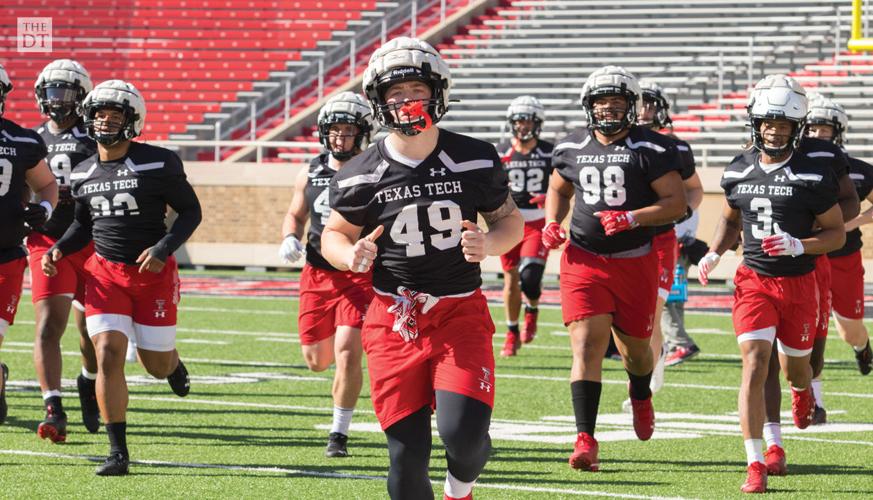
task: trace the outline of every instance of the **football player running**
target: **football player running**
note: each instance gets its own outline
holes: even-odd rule
[[[818,256],[843,246],[845,235],[838,197],[838,181],[833,169],[814,155],[811,159],[800,145],[807,111],[807,98],[801,86],[792,79],[778,75],[765,78],[754,90],[748,107],[753,146],[734,159],[724,172],[721,183],[726,195],[726,201],[709,253],[698,262],[699,281],[704,285],[724,252],[735,242],[742,230],[743,260],[734,279],[736,285],[732,315],[743,363],[739,402],[739,412],[748,465],[746,480],[740,489],[748,494],[766,492],[768,471],[763,452],[765,409],[764,387],[776,341],[779,362],[792,390],[792,412],[796,426],[802,430],[810,424],[814,410],[810,358],[816,333],[818,303],[816,294],[809,293],[817,287],[815,271]]]
[[[651,384],[652,394],[656,393],[663,387],[665,364],[668,354],[674,357],[695,355],[690,346],[672,346],[676,352],[670,352],[665,348],[661,325],[662,316],[674,279],[674,274],[678,257],[678,242],[673,222],[655,227],[655,235],[652,242],[653,248],[658,257],[659,273],[659,284],[657,301],[654,313],[653,328],[651,339],[652,351],[656,361]],[[639,125],[661,133],[674,140],[681,162],[680,175],[683,181],[688,206],[686,215],[689,219],[699,206],[703,198],[703,188],[700,179],[695,170],[695,163],[692,149],[688,143],[675,137],[668,129],[672,123],[669,113],[669,105],[662,87],[653,81],[640,80],[643,104],[638,121]],[[626,408],[630,406],[630,399],[625,402]]]
[[[545,118],[545,110],[539,100],[532,96],[519,96],[512,101],[507,110],[507,121],[512,134],[510,140],[499,144],[497,148],[509,178],[511,194],[525,221],[524,237],[521,243],[500,257],[504,280],[503,297],[508,329],[501,356],[514,356],[522,344],[533,341],[537,328],[538,306],[548,251],[542,244],[542,229],[545,223],[543,207],[551,169],[552,144],[538,138]],[[520,332],[518,321],[523,296],[526,301],[524,309],[524,324]]]
[[[97,400],[110,442],[109,456],[96,470],[97,475],[112,476],[128,474],[129,456],[126,440],[126,417],[128,394],[124,370],[128,338],[135,339],[139,359],[150,375],[166,380],[178,396],[186,396],[190,388],[188,373],[175,348],[179,280],[174,253],[191,235],[202,220],[198,197],[186,178],[181,161],[172,151],[131,140],[141,134],[145,123],[146,109],[142,96],[134,86],[121,80],[109,80],[95,87],[86,97],[81,107],[88,135],[98,143],[98,153],[79,164],[71,175],[76,203],[74,220],[66,232],[42,258],[42,270],[50,277],[56,275],[61,261],[85,247],[93,238],[95,252],[86,263],[86,324],[97,355],[98,373],[96,384]],[[179,215],[167,231],[165,219],[168,205]]]
[[[302,169],[296,178],[294,196],[281,228],[285,237],[279,252],[280,258],[290,263],[305,255],[306,263],[300,276],[300,298],[298,329],[304,358],[311,371],[322,372],[336,361],[332,394],[334,406],[333,421],[325,454],[329,457],[348,457],[347,443],[350,424],[362,385],[362,352],[360,330],[367,307],[373,297],[371,275],[337,270],[324,259],[321,248],[321,235],[330,214],[328,199],[330,179],[352,158],[366,148],[374,131],[372,111],[362,96],[351,92],[343,92],[328,101],[320,110],[317,122],[320,140],[326,151],[310,161],[309,168]],[[309,225],[305,250],[301,242],[307,220]]]
[[[873,208],[869,208],[857,217],[846,223],[847,239],[845,247],[827,254],[831,264],[832,280],[831,285],[833,314],[839,334],[854,350],[859,371],[864,375],[868,375],[873,369],[873,359],[867,330],[863,323],[864,307],[864,270],[861,259],[860,249],[862,245],[860,226],[873,222]],[[840,104],[820,96],[818,99],[811,99],[809,112],[807,116],[807,136],[831,142],[842,148],[845,141],[845,135],[848,125],[848,117],[844,109]],[[849,163],[849,175],[854,184],[859,198],[873,202],[873,166],[859,159],[847,155]]]
[[[581,97],[588,119],[588,128],[571,134],[556,145],[553,155],[553,167],[545,207],[547,224],[543,232],[543,242],[549,249],[556,249],[568,239],[560,224],[570,209],[570,200],[575,196],[570,225],[570,243],[563,252],[560,275],[563,322],[569,327],[573,357],[570,386],[578,437],[568,464],[574,469],[593,471],[599,470],[598,443],[594,436],[602,385],[602,362],[612,334],[628,375],[634,428],[639,440],[648,440],[654,431],[655,419],[650,386],[654,364],[650,343],[658,285],[658,256],[651,246],[655,227],[679,219],[687,210],[685,191],[680,174],[681,162],[673,140],[636,124],[642,101],[642,91],[636,78],[622,67],[607,66],[593,72],[584,84]]]
[[[79,345],[82,358],[82,370],[76,379],[83,422],[88,432],[95,433],[99,428],[99,411],[96,399],[97,362],[92,342],[88,336],[84,313],[84,285],[86,274],[84,263],[93,253],[93,243],[60,262],[56,276],[48,277],[41,271],[41,260],[46,251],[62,236],[73,220],[75,203],[72,197],[70,176],[73,169],[96,152],[96,143],[87,135],[83,121],[76,109],[93,87],[89,74],[80,63],[66,58],[50,62],[40,73],[35,84],[35,93],[40,112],[50,118],[36,129],[47,145],[48,151],[47,162],[57,180],[59,192],[59,202],[51,217],[43,225],[35,227],[27,239],[31,280],[31,293],[35,311],[36,331],[34,362],[46,410],[45,420],[37,427],[38,436],[53,442],[66,441],[67,416],[63,408],[61,388],[62,359],[60,342],[67,325],[71,308],[80,334]]]
[[[0,64],[0,347],[9,328],[13,324],[22,290],[23,275],[27,260],[22,241],[28,231],[40,226],[50,217],[57,204],[58,188],[53,175],[45,161],[47,150],[45,143],[37,133],[2,117],[6,98],[13,86],[4,68]],[[5,391],[10,369],[6,364],[0,362],[0,425],[6,420],[8,409]],[[34,193],[39,201],[26,204],[25,200],[29,193],[28,189]]]
[[[329,263],[339,270],[366,273],[372,268],[376,296],[368,308],[362,331],[362,344],[367,355],[373,407],[388,440],[390,464],[387,489],[391,498],[432,498],[433,492],[428,474],[432,440],[431,413],[435,406],[438,431],[446,449],[447,476],[444,488],[445,498],[472,498],[472,487],[488,460],[491,448],[489,432],[495,387],[492,339],[495,328],[481,290],[480,262],[488,255],[500,256],[521,242],[524,222],[510,195],[507,176],[493,145],[434,126],[448,110],[451,78],[447,64],[433,47],[418,39],[399,37],[376,49],[364,74],[364,91],[380,123],[391,131],[388,137],[351,160],[331,181],[330,194],[331,214],[322,236],[322,250]],[[490,230],[484,233],[475,222],[480,213]]]

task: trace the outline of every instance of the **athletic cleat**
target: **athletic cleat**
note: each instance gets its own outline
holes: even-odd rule
[[[471,491],[467,496],[459,498],[451,497],[447,494],[444,493],[444,500],[473,500],[473,496]]]
[[[338,457],[348,457],[349,455],[347,447],[348,436],[338,432],[333,432],[329,434],[329,440],[325,452],[325,456],[333,458]]]
[[[665,366],[672,367],[670,366],[675,366],[699,354],[701,350],[695,344],[689,347],[680,346],[671,351],[667,356],[665,360]]]
[[[82,415],[83,423],[86,429],[91,433],[96,433],[99,429],[100,423],[99,408],[96,399],[96,386],[95,381],[91,380],[80,374],[77,378],[77,385]]]
[[[534,311],[531,310],[527,307],[525,307],[524,322],[521,332],[521,342],[526,343],[524,344],[530,343],[534,340],[537,330],[537,326],[538,310]]]
[[[873,371],[873,351],[871,348],[869,338],[865,347],[861,352],[855,352],[855,355],[859,370],[862,375],[867,375]]]
[[[766,492],[767,482],[767,466],[763,463],[759,462],[755,462],[748,466],[747,473],[747,478],[745,482],[741,487],[741,491],[745,493],[762,493]]]
[[[582,432],[578,433],[573,452],[569,458],[569,466],[574,469],[595,472],[599,470],[598,454],[599,446],[597,440],[587,433]]]
[[[823,407],[815,406],[813,414],[810,425],[821,425],[827,423],[827,412]]]
[[[66,430],[67,424],[67,417],[65,412],[56,412],[54,406],[47,406],[45,420],[39,424],[37,431],[38,436],[43,439],[49,439],[54,443],[65,442],[67,434]]]
[[[501,351],[500,355],[504,357],[508,357],[515,356],[521,347],[521,341],[518,334],[511,331],[506,332],[506,339],[503,347]]]
[[[638,400],[630,398],[633,416],[633,424],[636,435],[642,441],[646,441],[650,439],[654,431],[655,423],[655,415],[651,396],[644,400]]]
[[[7,416],[8,410],[6,399],[5,391],[6,387],[6,381],[8,380],[9,370],[7,364],[0,363],[0,371],[2,371],[2,374],[0,374],[0,378],[2,378],[2,388],[0,388],[0,424],[4,423]]]
[[[765,459],[765,463],[768,475],[775,476],[783,476],[787,475],[787,464],[784,449],[775,444],[769,447],[764,453]]]
[[[188,372],[184,364],[180,359],[177,367],[174,372],[170,374],[167,378],[168,383],[175,394],[180,397],[185,397],[190,392],[190,380]]]
[[[120,453],[114,453],[109,455],[103,464],[97,467],[95,473],[99,476],[116,476],[127,475],[129,471],[129,459]]]
[[[792,388],[792,413],[794,420],[795,426],[800,429],[805,429],[810,425],[815,409],[814,398],[810,387],[800,393]]]

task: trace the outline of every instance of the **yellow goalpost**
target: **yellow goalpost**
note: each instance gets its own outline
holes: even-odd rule
[[[862,22],[863,20],[863,0],[852,0],[852,13],[851,36],[847,44],[848,49],[852,51],[873,51],[873,38],[865,38],[865,27]]]

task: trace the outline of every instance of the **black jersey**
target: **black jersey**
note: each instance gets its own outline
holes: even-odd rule
[[[592,214],[599,211],[614,210],[628,211],[649,206],[658,201],[658,196],[651,187],[651,183],[669,172],[680,169],[680,160],[673,139],[642,127],[634,126],[626,138],[607,145],[601,144],[588,129],[575,132],[556,145],[553,155],[553,166],[563,178],[575,186],[575,200],[570,228],[570,236],[573,243],[594,253],[605,254],[626,251],[641,247],[650,242],[654,233],[654,227],[640,227],[607,237],[599,219]]]
[[[760,154],[753,149],[736,157],[725,170],[721,182],[730,206],[741,211],[743,228],[743,253],[744,263],[759,274],[767,276],[793,276],[805,274],[814,270],[816,256],[806,254],[795,257],[787,256],[769,256],[761,249],[761,242],[766,237],[783,232],[799,239],[811,237],[816,216],[825,212],[837,203],[838,186],[836,177],[830,168],[795,152],[784,165],[776,168],[764,170],[759,162]]]
[[[46,145],[36,132],[22,127],[11,121],[0,118],[0,263],[10,261],[26,255],[21,245],[25,232],[23,217],[26,180],[26,171],[36,166],[46,155]]]
[[[75,167],[71,176],[76,209],[74,222],[56,245],[66,255],[83,247],[93,237],[97,253],[111,261],[133,264],[144,249],[154,246],[153,255],[164,260],[188,238],[200,221],[200,206],[196,195],[186,178],[181,161],[173,151],[133,141],[126,156],[111,162],[101,162],[96,154]],[[168,234],[165,223],[167,206],[172,207],[179,215]]]
[[[328,153],[322,153],[311,161],[308,170],[307,183],[304,189],[304,198],[310,214],[310,221],[307,238],[306,249],[306,262],[316,267],[329,270],[335,270],[321,254],[321,236],[331,211],[328,199],[330,182],[337,171],[329,167]]]
[[[528,154],[521,153],[513,148],[509,140],[498,145],[497,149],[508,175],[511,195],[518,208],[522,210],[543,210],[536,205],[530,203],[531,197],[546,193],[552,169],[551,160],[554,144],[538,139],[537,144]]]
[[[675,145],[679,156],[681,168],[679,172],[682,179],[684,181],[690,178],[695,174],[696,170],[694,155],[690,145],[686,142],[671,135],[666,135],[675,141]],[[660,226],[656,226],[654,230],[655,234],[660,234],[674,229],[675,224],[670,223]]]
[[[848,158],[844,151],[838,146],[829,141],[804,136],[797,150],[794,154],[795,158],[799,155],[805,157],[809,160],[831,169],[838,180],[847,175],[849,168]]]
[[[72,127],[58,134],[52,133],[46,123],[35,129],[46,143],[48,152],[46,160],[56,178],[61,190],[70,189],[71,183],[70,177],[73,168],[96,153],[97,149],[95,142],[87,136],[83,121],[81,117]],[[60,238],[72,222],[74,215],[74,201],[70,198],[59,197],[58,203],[49,220],[41,227],[35,230],[56,239]]]
[[[859,159],[853,157],[847,156],[849,164],[849,175],[855,187],[859,200],[865,200],[873,190],[873,166]],[[846,233],[846,243],[843,248],[827,254],[832,257],[841,257],[852,253],[861,249],[862,245],[862,235],[859,227]]]
[[[351,160],[331,180],[330,205],[352,224],[363,227],[362,235],[368,234],[381,224],[385,231],[377,241],[378,256],[374,265],[374,287],[385,292],[396,293],[399,286],[437,296],[471,293],[481,285],[480,265],[465,261],[460,244],[462,220],[477,221],[477,212],[489,212],[500,208],[509,196],[508,180],[494,146],[482,141],[441,129],[436,147],[430,155],[414,168],[388,157],[383,140]]]

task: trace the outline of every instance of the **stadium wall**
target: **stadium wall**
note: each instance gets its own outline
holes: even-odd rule
[[[180,263],[204,266],[234,266],[289,267],[278,259],[277,250],[282,238],[281,225],[292,197],[294,180],[300,167],[281,164],[187,162],[185,167],[189,178],[199,196],[203,210],[203,222],[192,238],[177,254]],[[710,241],[722,207],[723,197],[719,185],[722,169],[709,168],[698,170],[706,192],[702,205],[698,238]],[[873,282],[873,227],[865,225],[863,254],[867,281]],[[715,279],[724,279],[732,275],[741,258],[728,252],[714,274]],[[500,272],[499,258],[489,258],[483,265],[483,269],[490,272]],[[559,258],[550,258],[546,272],[558,274]],[[864,202],[861,209],[865,209],[870,203]]]

